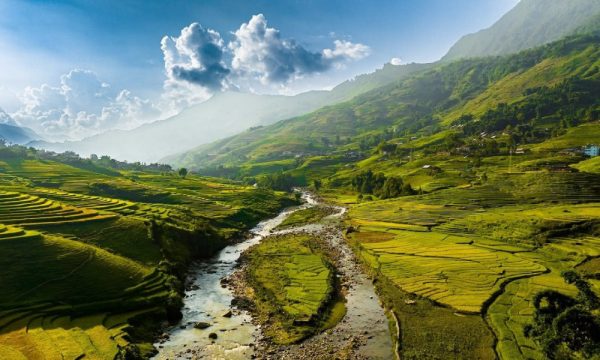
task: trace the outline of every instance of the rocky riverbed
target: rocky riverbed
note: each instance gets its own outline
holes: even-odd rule
[[[309,194],[304,192],[305,205],[296,208],[285,210],[275,218],[261,222],[253,231],[253,236],[239,243],[223,249],[215,258],[197,265],[191,272],[184,301],[183,320],[163,334],[154,345],[160,350],[155,359],[367,359],[393,359],[391,337],[387,318],[375,293],[371,280],[362,271],[353,253],[344,240],[340,226],[340,220],[346,210],[338,207],[334,214],[317,223],[279,231],[273,231],[286,217],[296,210],[318,205],[319,201]],[[307,232],[319,240],[336,268],[345,300],[347,311],[342,321],[332,328],[298,344],[281,346],[272,343],[261,332],[261,326],[251,316],[252,303],[247,300],[250,289],[245,281],[244,266],[237,261],[244,252],[267,236],[291,232]]]

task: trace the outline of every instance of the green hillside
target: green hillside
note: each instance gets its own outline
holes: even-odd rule
[[[600,3],[594,0],[571,0],[567,1],[553,0],[521,0],[518,4],[493,25],[489,28],[464,36],[448,51],[443,60],[448,61],[466,58],[500,55],[506,55],[551,42],[579,31],[583,32],[597,29],[597,19],[600,14]]]
[[[263,218],[271,215],[290,202],[285,196],[227,181],[189,175],[182,179],[167,167],[120,163],[105,157],[94,160],[81,159],[73,154],[54,154],[17,146],[3,147],[0,152],[0,250],[3,255],[0,266],[0,355],[11,354],[11,359],[44,359],[77,358],[106,359],[148,356],[153,350],[151,344],[162,321],[178,321],[183,289],[182,281],[188,264],[194,259],[209,256]]]
[[[579,100],[585,103],[586,118],[592,116],[595,98],[592,93],[598,87],[600,62],[597,36],[570,38],[542,47],[507,57],[466,60],[421,71],[403,80],[371,91],[348,102],[323,108],[313,113],[265,127],[248,131],[227,139],[201,147],[172,159],[173,164],[199,169],[205,173],[240,177],[252,174],[252,167],[267,168],[277,160],[277,170],[285,170],[298,165],[304,159],[319,156],[349,158],[366,156],[366,150],[393,138],[404,151],[443,142],[459,126],[464,126],[471,114],[475,120],[486,116],[490,118],[503,111],[521,112],[522,121],[516,119],[510,126],[532,121],[532,112],[538,104],[544,107],[539,119],[534,119],[541,124],[545,122],[559,124],[552,119],[562,110],[550,103],[550,95],[560,97],[566,88],[577,86],[583,97]],[[475,125],[469,125],[470,131],[475,131]],[[218,172],[212,168],[219,165]],[[495,130],[486,125],[486,130]]]
[[[540,320],[545,310],[535,299],[556,294],[597,322],[598,305],[591,300],[600,293],[597,269],[591,262],[600,255],[600,180],[596,158],[586,155],[584,150],[600,143],[600,38],[593,35],[571,37],[531,50],[504,57],[463,60],[426,69],[393,84],[365,93],[350,101],[201,147],[176,159],[177,164],[193,167],[202,173],[237,178],[260,186],[284,189],[296,185],[309,185],[330,201],[348,205],[347,240],[374,277],[380,297],[400,324],[395,338],[403,358],[470,358],[543,359],[556,352],[567,358],[585,358],[597,354],[595,338],[580,346],[572,343],[558,330]],[[568,316],[564,306],[548,317]],[[578,275],[567,275],[570,269],[577,269]],[[580,275],[579,283],[568,280]]]

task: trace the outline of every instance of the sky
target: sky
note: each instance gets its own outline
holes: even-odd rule
[[[394,64],[437,61],[462,36],[490,26],[516,4],[518,0],[228,0],[102,0],[1,0],[0,5],[0,120],[30,127],[49,140],[77,139],[114,128],[129,128],[174,114],[186,107],[205,100],[216,92],[229,90],[279,94],[292,94],[313,89],[326,89],[357,75],[373,71],[389,61]]]

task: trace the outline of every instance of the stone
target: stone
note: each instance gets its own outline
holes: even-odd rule
[[[205,329],[211,326],[211,324],[207,322],[205,322],[199,321],[201,322],[197,322],[194,326],[194,328],[199,329]]]

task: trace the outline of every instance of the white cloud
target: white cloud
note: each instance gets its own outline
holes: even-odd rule
[[[168,113],[174,113],[193,104],[206,100],[212,92],[228,88],[227,77],[230,71],[223,59],[226,48],[219,33],[211,29],[206,29],[197,23],[193,23],[182,29],[178,37],[164,36],[161,41],[165,70],[167,78],[164,83],[163,106]]]
[[[77,139],[115,128],[130,128],[150,120],[154,120],[160,115],[160,111],[149,101],[133,95],[127,90],[116,92],[106,83],[99,80],[96,74],[90,71],[75,69],[61,76],[59,85],[55,87],[45,84],[38,88],[28,87],[20,97],[23,106],[12,115],[21,124],[32,128],[41,134],[54,140]]]
[[[244,23],[233,33],[234,39],[228,46],[232,53],[233,57],[231,66],[237,76],[244,77],[248,76],[259,80],[263,84],[284,84],[296,78],[315,73],[319,73],[328,70],[337,63],[349,60],[356,60],[367,56],[369,52],[368,46],[361,44],[355,44],[348,41],[335,40],[335,49],[325,49],[320,52],[313,52],[305,48],[292,39],[283,39],[277,29],[269,27],[263,14],[253,15],[248,23]]]
[[[4,124],[11,125],[15,126],[18,125],[14,119],[8,115],[1,107],[0,110],[0,124]]]
[[[161,42],[165,68],[167,78],[164,83],[163,106],[174,112],[195,103],[205,100],[216,91],[228,89],[269,89],[284,92],[292,81],[317,73],[321,73],[339,66],[348,61],[357,60],[369,55],[370,50],[368,46],[344,40],[334,40],[334,49],[324,49],[320,51],[310,51],[292,39],[283,38],[278,30],[269,26],[263,14],[255,15],[231,34],[233,38],[226,46],[222,37],[217,31],[205,28],[196,22],[183,28],[178,37],[164,36]]]
[[[402,64],[402,60],[400,58],[396,57],[395,57],[391,59],[390,62],[391,65],[397,66]]]
[[[349,41],[343,40],[334,40],[335,49],[327,49],[323,50],[323,54],[326,59],[337,60],[348,60],[346,59],[357,60],[362,59],[370,54],[370,48],[363,44],[357,43],[353,43]]]

